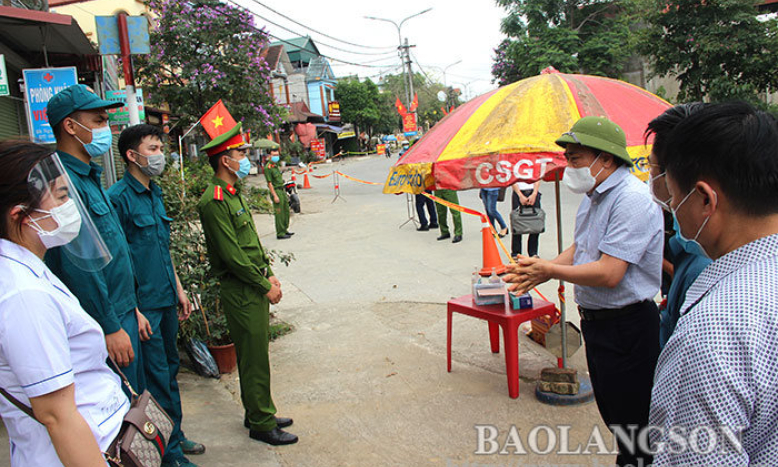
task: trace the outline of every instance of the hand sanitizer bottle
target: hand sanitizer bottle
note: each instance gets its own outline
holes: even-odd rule
[[[499,283],[501,282],[501,278],[496,274],[496,268],[492,268],[492,272],[489,278],[489,283]]]

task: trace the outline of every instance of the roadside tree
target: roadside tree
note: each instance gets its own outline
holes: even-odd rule
[[[581,73],[613,77],[618,77],[626,64],[631,52],[630,42],[632,15],[635,10],[633,0],[595,1],[567,0],[496,0],[497,4],[506,10],[507,16],[502,20],[501,31],[508,36],[495,50],[492,74],[498,84],[503,85],[539,74],[544,68],[552,66],[561,72],[570,73]]]
[[[148,92],[150,102],[157,105],[168,102],[173,112],[181,116],[184,124],[194,123],[211,105],[222,99],[235,119],[257,134],[268,134],[280,125],[287,110],[275,105],[269,87],[271,70],[259,53],[267,45],[268,37],[265,31],[254,26],[253,17],[250,13],[217,0],[146,0],[155,15],[156,24],[151,33],[151,54],[135,56],[134,60],[139,76]]]
[[[752,0],[674,0],[670,3],[664,0],[642,0],[642,9],[647,13],[644,19],[648,27],[639,31],[638,51],[648,58],[653,75],[674,75],[680,82],[678,101],[698,101],[706,98],[715,101],[736,98],[757,101],[757,93],[778,88],[778,74],[775,69],[778,62],[778,18],[759,17],[755,4]]]

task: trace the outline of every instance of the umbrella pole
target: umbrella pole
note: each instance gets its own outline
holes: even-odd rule
[[[567,338],[566,315],[566,307],[564,293],[564,281],[559,279],[560,322],[561,332],[562,360],[562,368],[567,368]],[[557,174],[555,182],[556,207],[557,217],[558,254],[563,253],[563,244],[562,221],[561,209],[560,184],[559,175]]]

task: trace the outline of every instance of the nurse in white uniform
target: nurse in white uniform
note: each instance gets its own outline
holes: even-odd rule
[[[105,364],[108,356],[101,328],[81,307],[77,299],[48,269],[42,259],[47,248],[62,247],[83,268],[101,268],[111,259],[74,190],[69,190],[69,180],[57,156],[45,147],[26,142],[0,141],[0,386],[21,403],[31,407],[38,421],[21,411],[4,396],[0,396],[0,412],[9,434],[12,467],[51,466],[106,467],[102,453],[117,435],[130,404],[120,387],[120,378]]]

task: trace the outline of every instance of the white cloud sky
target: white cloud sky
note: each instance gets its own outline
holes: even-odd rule
[[[398,43],[397,29],[390,23],[364,19],[367,15],[394,20],[398,24],[402,19],[431,7],[431,11],[407,21],[402,25],[402,36],[415,46],[411,51],[415,71],[419,71],[418,64],[433,79],[443,82],[442,68],[461,60],[461,62],[448,68],[446,79],[449,85],[460,87],[472,97],[495,88],[491,81],[491,70],[493,50],[503,38],[499,30],[500,21],[505,13],[491,0],[462,1],[430,0],[393,0],[380,2],[372,0],[343,0],[326,2],[319,0],[234,0],[279,27],[259,18],[255,18],[258,26],[265,25],[270,34],[286,40],[296,36],[288,29],[300,35],[310,34],[324,55],[350,62],[389,67],[385,68],[370,68],[344,64],[331,60],[336,76],[357,74],[361,77],[369,76],[376,80],[379,73],[399,73],[400,62],[397,51],[368,49],[342,43],[295,24],[262,6],[258,2],[309,27],[338,39],[356,44],[380,47],[396,47]],[[350,52],[377,53],[390,52],[386,55],[361,55]],[[336,50],[330,45],[345,50]]]

